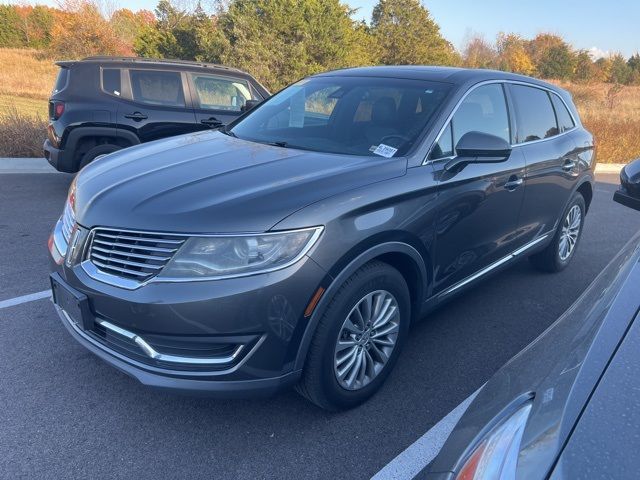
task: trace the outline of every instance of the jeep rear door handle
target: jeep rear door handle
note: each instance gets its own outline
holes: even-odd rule
[[[508,181],[504,184],[504,188],[510,191],[513,191],[523,183],[523,179],[521,178],[511,177],[509,181]]]
[[[139,121],[144,120],[148,118],[148,116],[140,112],[135,112],[133,113],[124,115],[125,118],[132,119],[135,121]]]

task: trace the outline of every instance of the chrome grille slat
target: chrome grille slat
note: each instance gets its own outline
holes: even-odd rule
[[[124,244],[116,242],[110,242],[105,240],[101,240],[98,238],[94,238],[94,242],[109,246],[112,246],[122,248],[126,248],[140,250],[146,250],[155,252],[159,252],[171,254],[178,250],[176,248],[171,248],[157,247],[145,246],[130,244]]]
[[[119,255],[136,258],[150,260],[162,261],[166,261],[166,257],[151,255],[147,255],[131,252],[124,253],[111,250],[100,247],[94,245],[92,250],[110,254],[115,255]]]
[[[184,239],[168,239],[159,237],[155,238],[146,236],[142,236],[138,237],[134,236],[114,234],[109,234],[101,232],[96,232],[96,236],[105,238],[104,237],[116,240],[121,240],[140,241],[154,243],[164,243],[176,245],[182,244],[184,241]],[[148,233],[143,235],[149,235]]]
[[[122,259],[111,256],[109,257],[92,252],[91,254],[91,258],[97,258],[100,260],[117,264],[118,265],[124,265],[136,267],[145,268],[156,270],[160,269],[165,265],[163,264],[159,265],[155,264],[148,264],[127,260]]]
[[[72,209],[68,201],[65,206],[64,211],[62,217],[62,230],[63,236],[68,244],[70,240],[71,235],[75,222],[75,218]]]
[[[87,260],[94,264],[99,270],[112,276],[124,278],[141,283],[158,274],[185,241],[186,237],[180,238],[175,235],[145,232],[119,231],[112,229],[95,228],[92,233],[91,245],[88,250]]]

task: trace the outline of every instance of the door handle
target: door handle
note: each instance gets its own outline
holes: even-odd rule
[[[504,184],[504,188],[510,191],[513,191],[523,183],[523,179],[513,176]]]
[[[577,163],[575,160],[569,159],[565,159],[562,168],[562,170],[567,171],[571,171],[575,167]]]
[[[124,115],[125,118],[132,119],[135,121],[139,121],[144,120],[148,118],[148,116],[140,112],[135,112],[133,113]]]
[[[211,118],[201,120],[200,123],[204,124],[212,128],[220,127],[224,125],[225,124],[217,119],[218,118],[213,117],[209,117]]]

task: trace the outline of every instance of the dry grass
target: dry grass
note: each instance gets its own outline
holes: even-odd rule
[[[580,113],[581,118],[586,128],[593,133],[596,139],[598,161],[604,163],[626,163],[633,159],[640,157],[640,86],[622,86],[602,83],[598,84],[580,84],[562,83],[559,85],[571,92]]]
[[[54,84],[58,68],[52,59],[45,58],[39,51],[27,49],[10,49],[0,48],[0,95],[4,95],[27,99],[44,100],[48,98]]]
[[[46,138],[46,130],[47,122],[43,117],[26,115],[21,112],[20,113],[15,106],[9,108],[0,115],[0,157],[41,157],[43,144]]]

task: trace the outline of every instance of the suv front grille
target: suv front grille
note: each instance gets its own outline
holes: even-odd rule
[[[88,258],[99,270],[112,275],[129,279],[139,282],[143,282],[158,274],[187,238],[174,235],[141,232],[123,231],[98,228],[94,229],[88,254]]]

